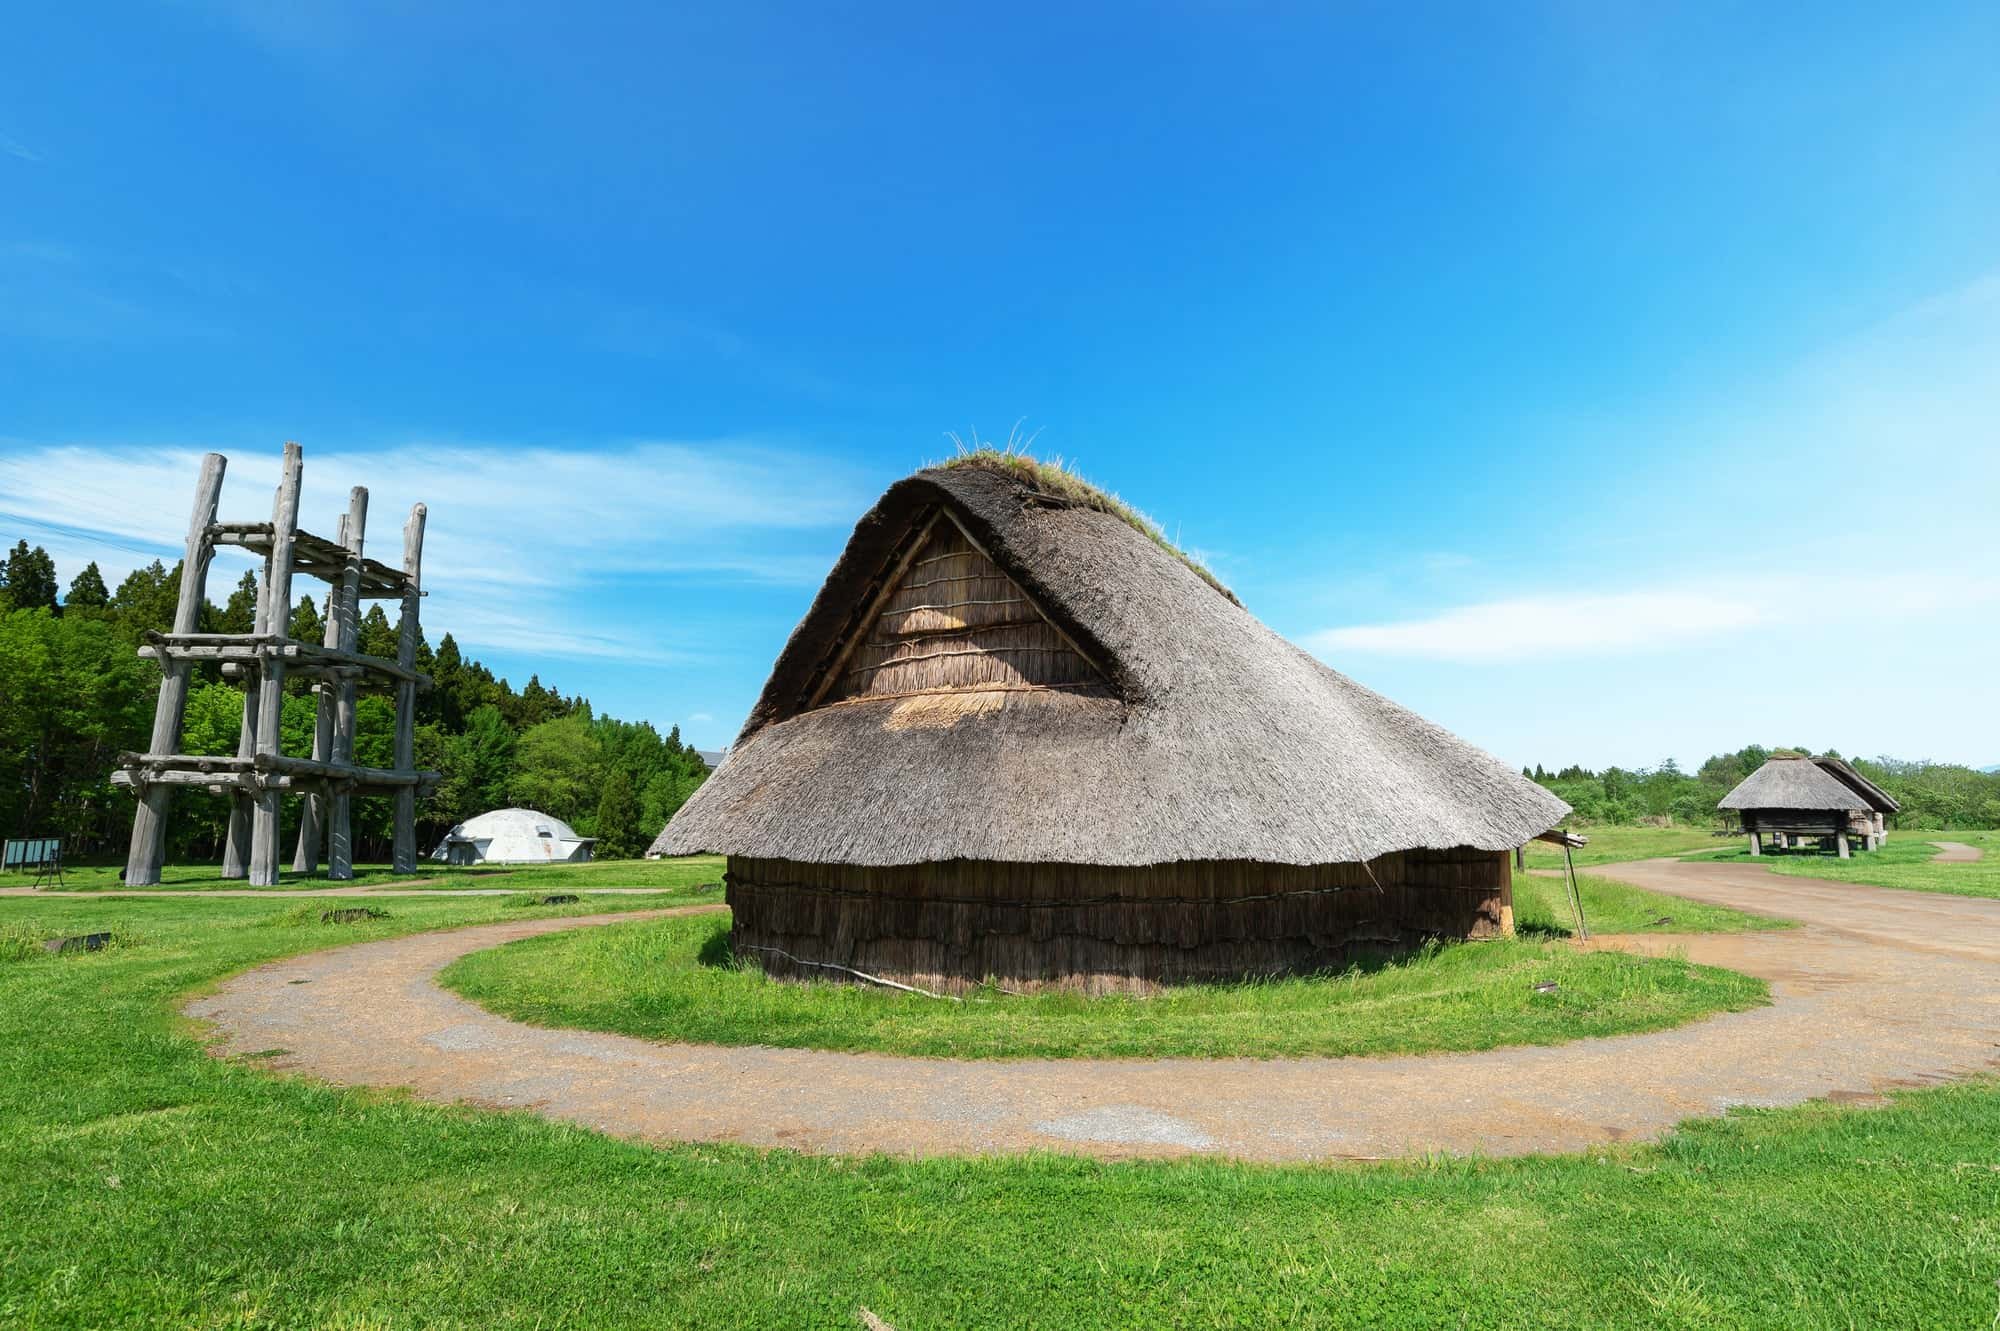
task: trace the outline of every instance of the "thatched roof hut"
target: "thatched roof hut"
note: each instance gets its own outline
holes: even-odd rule
[[[1334,964],[1352,947],[1503,930],[1511,918],[1506,852],[1556,825],[1568,806],[1496,759],[1330,669],[1275,634],[1130,511],[1065,474],[1023,459],[991,456],[921,472],[893,486],[866,517],[784,651],[730,756],[661,832],[654,853],[726,853],[737,943],[778,971],[810,962],[950,985],[987,977],[1092,987]]]
[[[1862,797],[1869,809],[1883,815],[1894,813],[1900,809],[1900,804],[1891,795],[1844,760],[1834,756],[1821,756],[1814,759],[1815,763],[1852,791]]]
[[[1839,759],[1815,759],[1806,754],[1782,753],[1775,755],[1725,795],[1716,807],[1738,813],[1753,855],[1761,854],[1763,833],[1773,834],[1781,845],[1789,845],[1792,838],[1805,836],[1832,838],[1841,857],[1849,855],[1849,834],[1862,837],[1867,848],[1878,846],[1883,832],[1880,815],[1864,785],[1894,810],[1895,802]]]

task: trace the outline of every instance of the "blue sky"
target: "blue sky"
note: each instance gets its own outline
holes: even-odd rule
[[[519,683],[531,672],[612,712],[726,743],[854,520],[895,476],[952,451],[946,432],[1004,437],[1016,422],[1204,556],[1262,618],[1339,668],[1515,762],[1685,763],[1752,740],[2000,763],[2000,152],[2000,10],[1988,4],[1856,11],[1622,6],[813,6],[279,5],[246,1],[24,11],[0,51],[0,535],[47,544],[67,578],[90,557],[114,574],[176,546],[201,449],[230,454],[229,513],[263,517],[284,438],[305,444],[308,525],[330,531],[349,483],[371,484],[379,554],[411,500],[432,506],[428,622]]]

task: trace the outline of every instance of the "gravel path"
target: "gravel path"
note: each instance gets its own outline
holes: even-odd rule
[[[1982,849],[1964,843],[1953,841],[1933,841],[1928,843],[1938,848],[1939,853],[1931,857],[1933,863],[1972,863],[1982,859],[1984,853]]]
[[[1795,931],[1604,940],[1634,950],[1684,949],[1690,958],[1758,974],[1772,983],[1774,1005],[1661,1032],[1483,1053],[1336,1059],[954,1061],[812,1051],[654,1044],[623,1036],[531,1027],[486,1013],[434,984],[435,972],[460,955],[535,934],[644,917],[631,914],[504,923],[343,947],[269,965],[236,977],[184,1009],[212,1025],[217,1055],[267,1054],[269,1064],[345,1085],[404,1087],[433,1100],[525,1109],[619,1135],[654,1141],[731,1141],[825,1153],[978,1154],[1055,1150],[1109,1157],[1211,1153],[1268,1161],[1390,1157],[1419,1152],[1513,1155],[1656,1137],[1681,1120],[1744,1105],[1787,1105],[1818,1097],[1856,1099],[2000,1066],[2000,902],[1785,877],[1743,865],[1651,861],[1592,870],[1659,891],[1810,921]]]

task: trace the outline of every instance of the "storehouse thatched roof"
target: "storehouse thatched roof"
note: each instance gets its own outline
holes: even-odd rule
[[[1850,764],[1837,757],[1821,756],[1813,759],[1822,769],[1863,798],[1864,803],[1872,810],[1883,813],[1894,813],[1900,809],[1900,804],[1886,791],[1863,775]]]
[[[1805,755],[1782,755],[1773,757],[1723,797],[1717,808],[1727,810],[1854,810],[1866,807],[1867,801]]]
[[[1494,758],[1325,666],[1280,637],[1126,518],[991,467],[927,469],[893,486],[866,516],[782,655],[728,759],[677,813],[653,846],[654,854],[719,853],[867,866],[966,860],[1134,865],[1236,859],[1301,865],[1365,860],[1396,850],[1466,846],[1495,851],[1517,846],[1556,825],[1569,806]],[[813,705],[914,542],[940,510],[1006,574],[1108,685],[959,698],[875,697]]]

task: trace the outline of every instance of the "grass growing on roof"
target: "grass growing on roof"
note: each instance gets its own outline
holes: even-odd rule
[[[1039,459],[1026,452],[1028,441],[1011,440],[1004,446],[980,443],[976,435],[970,444],[952,437],[960,452],[937,465],[947,469],[976,468],[1003,473],[1038,493],[1115,516],[1143,534],[1180,561],[1230,601],[1240,604],[1234,593],[1209,570],[1172,542],[1158,523],[1110,493],[1084,479],[1060,458]]]
[[[726,916],[651,921],[543,936],[468,955],[444,969],[440,983],[497,1012],[541,1025],[605,1030],[657,1040],[848,1050],[959,1058],[1188,1057],[1390,1054],[1540,1044],[1673,1026],[1716,1011],[1739,1010],[1769,1001],[1765,984],[1744,975],[1674,959],[1576,951],[1568,946],[1521,939],[1449,944],[1335,975],[1176,987],[1152,996],[976,993],[960,1003],[855,983],[776,981],[730,957]]]
[[[469,1328],[856,1327],[864,1305],[893,1326],[1138,1327],[1182,1326],[1543,1328],[1985,1326],[2000,1304],[2000,1084],[1990,1079],[1905,1094],[1881,1110],[1814,1104],[1692,1123],[1660,1146],[1521,1160],[1424,1160],[1356,1167],[1270,1167],[1211,1162],[1113,1164],[1050,1156],[1015,1159],[824,1158],[723,1146],[648,1147],[533,1117],[444,1106],[269,1074],[258,1060],[212,1060],[175,1012],[182,995],[230,973],[315,946],[519,915],[494,898],[399,901],[393,920],[309,930],[271,925],[277,902],[190,896],[171,899],[0,899],[0,923],[60,934],[125,929],[141,946],[0,966],[0,1319],[25,1328],[328,1326]],[[596,910],[648,907],[654,899],[588,902]]]
[[[1893,831],[1882,848],[1872,852],[1855,849],[1848,860],[1814,849],[1786,853],[1767,845],[1763,854],[1754,858],[1748,854],[1747,840],[1740,834],[1729,847],[1686,858],[1764,867],[1777,874],[1900,889],[1985,898],[2000,898],[2000,831]],[[1984,851],[1984,858],[1971,863],[1938,863],[1933,860],[1939,851],[1932,841],[1954,841]]]

